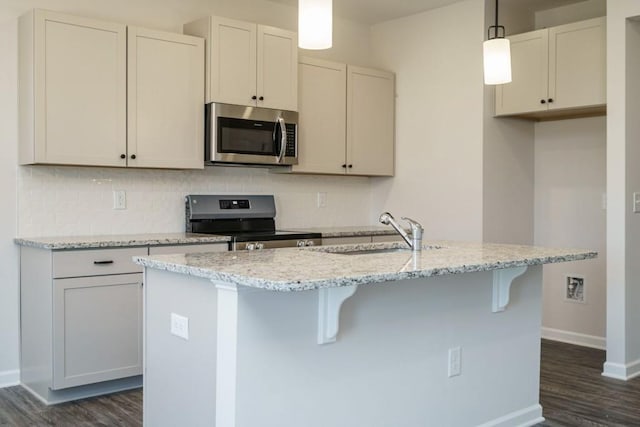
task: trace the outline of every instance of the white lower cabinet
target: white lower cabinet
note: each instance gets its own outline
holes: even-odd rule
[[[20,292],[21,314],[21,383],[47,403],[55,403],[139,386],[142,372],[142,305],[143,268],[132,261],[132,256],[146,256],[148,247],[56,251],[23,246],[21,250],[21,269]]]
[[[59,389],[138,375],[142,374],[142,273],[58,279],[53,279],[53,389]]]

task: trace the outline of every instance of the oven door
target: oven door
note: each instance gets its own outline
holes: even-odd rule
[[[207,119],[207,150],[206,158],[213,162],[248,164],[277,165],[288,165],[297,164],[297,113],[293,112],[250,107],[246,107],[224,104],[208,104]]]

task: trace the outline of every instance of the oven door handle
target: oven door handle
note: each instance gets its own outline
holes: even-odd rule
[[[277,125],[279,125],[281,133],[280,144],[280,152],[276,157],[277,163],[282,163],[284,157],[286,152],[287,138],[286,128],[286,124],[283,118],[280,115],[277,120]]]

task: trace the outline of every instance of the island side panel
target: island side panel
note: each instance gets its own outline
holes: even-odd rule
[[[145,309],[143,422],[145,426],[214,426],[216,411],[217,293],[214,285],[208,280],[195,277],[147,268],[145,272]],[[188,341],[171,333],[171,312],[188,318]]]
[[[318,291],[283,293],[262,291],[238,293],[235,405],[235,427],[343,427],[364,426],[371,427],[445,425],[450,427],[476,425],[497,426],[530,425],[540,421],[542,412],[539,402],[539,382],[541,307],[541,267],[535,266],[513,282],[509,304],[504,312],[492,313],[492,272],[472,273],[362,286],[342,307],[337,343],[322,345],[316,344],[318,299]],[[461,375],[448,378],[448,350],[457,347],[462,348]]]

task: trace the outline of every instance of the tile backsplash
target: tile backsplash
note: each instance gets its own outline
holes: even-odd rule
[[[177,232],[184,231],[184,195],[192,194],[275,194],[277,210],[276,224],[280,228],[355,225],[369,225],[370,197],[369,178],[295,175],[272,173],[263,168],[229,167],[208,167],[204,170],[187,171],[74,167],[20,166],[18,172],[18,237]],[[113,210],[113,190],[126,191],[126,210]],[[317,192],[327,192],[327,207],[317,208]]]

